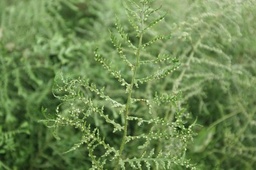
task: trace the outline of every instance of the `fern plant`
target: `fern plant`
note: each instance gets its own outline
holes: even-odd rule
[[[179,62],[175,56],[171,56],[166,52],[158,51],[154,47],[163,42],[171,39],[171,34],[163,35],[158,35],[152,34],[152,29],[164,19],[165,14],[161,14],[160,8],[151,8],[151,2],[147,0],[138,1],[128,0],[124,3],[129,25],[125,25],[116,17],[115,31],[110,31],[110,42],[115,50],[111,54],[113,56],[105,56],[100,48],[95,50],[95,60],[102,65],[105,70],[111,75],[110,79],[115,79],[116,83],[114,87],[107,84],[103,87],[98,87],[97,82],[92,82],[81,78],[73,80],[67,80],[61,76],[56,78],[56,86],[54,93],[62,102],[57,109],[57,113],[56,118],[45,120],[47,126],[52,127],[57,139],[64,129],[73,129],[73,133],[81,135],[81,140],[72,147],[67,153],[82,147],[86,147],[86,152],[88,155],[88,168],[93,169],[165,169],[194,168],[186,158],[186,151],[187,145],[192,137],[192,125],[187,124],[187,120],[189,116],[185,109],[180,105],[181,94],[177,93],[162,93],[163,90],[157,86],[165,77],[169,75],[179,67]]]

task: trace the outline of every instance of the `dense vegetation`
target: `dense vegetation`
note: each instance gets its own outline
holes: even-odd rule
[[[0,169],[6,170],[33,169],[65,170],[108,169],[214,169],[253,170],[256,165],[256,48],[256,0],[237,1],[203,0],[186,1],[172,0],[126,0],[122,1],[112,0],[103,1],[99,0],[0,0],[0,159]]]

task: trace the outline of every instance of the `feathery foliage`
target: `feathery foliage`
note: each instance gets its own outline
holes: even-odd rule
[[[94,83],[89,80],[77,79],[69,81],[58,79],[56,81],[62,81],[65,85],[58,86],[54,92],[57,97],[64,102],[57,109],[57,118],[47,122],[49,126],[55,128],[55,134],[61,133],[62,128],[69,126],[78,130],[81,134],[81,140],[67,152],[75,150],[85,145],[91,164],[91,169],[171,169],[175,167],[193,167],[185,157],[187,144],[191,139],[192,135],[191,126],[185,124],[188,115],[186,111],[179,103],[180,97],[176,94],[162,94],[151,85],[161,82],[160,81],[178,68],[179,63],[175,56],[165,53],[159,52],[152,53],[149,48],[160,40],[166,40],[171,39],[169,35],[150,36],[149,32],[154,26],[164,19],[164,15],[160,14],[159,9],[151,9],[149,0],[139,2],[129,1],[125,2],[125,7],[130,25],[124,25],[119,21],[117,16],[115,27],[116,31],[110,31],[112,44],[117,51],[111,56],[104,56],[101,52],[100,48],[95,51],[95,60],[101,64],[117,82],[120,88],[117,95],[114,89],[108,86],[104,88],[100,88]]]
[[[179,11],[185,8],[184,14],[176,18],[172,17],[166,18],[166,28],[172,30],[173,34],[177,35],[177,40],[165,45],[164,43],[163,50],[168,49],[173,51],[174,55],[178,56],[182,64],[172,77],[164,83],[166,87],[172,87],[170,92],[181,91],[184,95],[181,102],[188,106],[188,110],[202,127],[198,129],[198,133],[190,147],[191,158],[197,162],[199,167],[203,169],[211,169],[215,168],[224,169],[253,169],[255,166],[255,144],[255,109],[252,105],[256,100],[252,95],[255,90],[254,86],[255,78],[255,39],[252,37],[256,30],[255,24],[249,23],[255,19],[255,1],[198,1],[198,3],[187,2],[177,7],[176,10]],[[179,36],[181,32],[185,32],[184,37]],[[176,22],[182,18],[185,22]],[[169,23],[175,23],[171,27]],[[173,11],[174,15],[178,12]]]
[[[64,4],[60,1],[54,1],[42,0],[14,1],[4,0],[0,2],[0,76],[0,130],[0,169],[39,169],[44,168],[63,169],[68,161],[61,157],[56,158],[52,160],[50,155],[59,155],[61,146],[56,146],[53,142],[54,140],[51,134],[43,124],[37,122],[45,117],[42,114],[42,108],[47,108],[47,110],[53,112],[60,102],[52,95],[52,85],[56,70],[60,70],[64,65],[72,68],[71,64],[67,65],[68,61],[74,60],[74,55],[79,52],[77,49],[72,48],[74,43],[70,37],[65,37],[68,33],[66,23],[64,25],[64,18],[66,17],[61,14],[61,10],[71,11],[71,6],[76,4],[73,2],[67,2]],[[62,49],[69,44],[69,48],[65,51]],[[60,32],[61,27],[66,31]],[[65,5],[69,7],[64,8]]]
[[[255,60],[256,0],[198,0],[194,1],[164,0],[127,0],[123,1],[109,0],[105,1],[97,0],[84,1],[80,0],[0,0],[0,7],[0,168],[5,170],[14,169],[74,169],[78,170],[91,169],[215,169],[253,170],[256,166],[255,155],[255,88],[256,64]],[[50,129],[43,125],[43,121]]]

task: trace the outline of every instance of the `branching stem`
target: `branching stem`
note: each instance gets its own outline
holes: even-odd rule
[[[132,77],[130,85],[129,83],[128,91],[127,102],[126,104],[125,115],[124,130],[122,140],[119,151],[119,157],[117,158],[117,162],[115,166],[114,170],[119,170],[120,168],[119,162],[122,156],[122,155],[126,142],[127,133],[129,121],[128,123],[128,116],[130,112],[130,111],[132,96],[133,89],[136,82],[136,77],[137,71],[140,66],[140,60],[142,45],[143,36],[144,32],[143,33],[144,27],[144,6],[141,14],[140,25],[139,40],[138,47],[135,54],[136,56],[136,62],[133,68],[132,69]]]

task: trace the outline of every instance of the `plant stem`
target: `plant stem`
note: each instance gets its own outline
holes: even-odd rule
[[[144,13],[142,10],[140,26],[139,42],[138,47],[136,51],[136,62],[132,70],[132,79],[130,84],[128,88],[128,93],[126,107],[125,111],[125,115],[124,130],[122,140],[119,151],[119,155],[117,159],[117,162],[115,166],[114,170],[118,170],[120,169],[119,162],[120,158],[121,160],[122,155],[126,142],[127,133],[129,121],[128,123],[128,116],[130,111],[132,96],[133,88],[136,82],[135,78],[136,78],[137,71],[140,65],[140,59],[143,36],[144,22]]]

